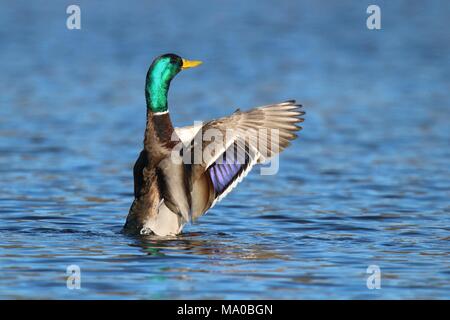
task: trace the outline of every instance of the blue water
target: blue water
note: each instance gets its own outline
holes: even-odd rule
[[[82,30],[66,30],[66,8],[72,1],[53,2],[37,1],[2,2],[0,13],[0,298],[129,299],[191,298],[396,299],[450,299],[450,175],[449,170],[450,144],[450,57],[449,1],[376,1],[382,11],[382,30],[370,31],[366,27],[368,1],[195,1],[191,2],[153,1],[77,1],[82,11]],[[154,56],[171,51],[188,58],[204,60],[202,67],[179,74],[172,84],[169,101],[173,122],[178,126],[226,115],[237,109],[295,98],[306,107],[306,120],[300,136],[282,155],[277,176],[261,176],[256,169],[223,201],[179,237],[165,240],[124,236],[120,232],[133,197],[132,167],[141,147],[145,123],[144,78]],[[69,290],[66,286],[66,267],[73,264],[81,268],[81,290]],[[369,290],[366,285],[368,265],[377,265],[381,270],[381,289]]]

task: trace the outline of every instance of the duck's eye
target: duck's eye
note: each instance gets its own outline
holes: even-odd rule
[[[172,56],[170,56],[170,63],[173,64],[177,64],[178,62],[176,57]]]

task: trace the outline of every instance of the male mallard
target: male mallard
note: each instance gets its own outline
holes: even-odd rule
[[[202,215],[227,194],[241,181],[256,163],[262,162],[286,148],[296,136],[294,132],[300,129],[296,124],[304,120],[299,117],[305,113],[299,110],[301,106],[291,101],[259,107],[243,112],[238,109],[230,116],[210,121],[202,125],[174,128],[169,115],[167,97],[171,80],[182,70],[200,65],[201,61],[188,61],[174,54],[165,54],[155,59],[148,71],[146,78],[145,93],[147,105],[147,120],[144,141],[144,146],[134,166],[134,192],[135,198],[131,207],[124,227],[127,232],[146,234],[154,234],[162,236],[179,234],[186,223]],[[240,154],[239,160],[229,154]],[[271,134],[266,132],[276,132],[277,136]]]

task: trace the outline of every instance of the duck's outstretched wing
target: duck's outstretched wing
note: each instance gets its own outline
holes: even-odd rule
[[[302,128],[297,124],[302,122],[304,112],[300,110],[301,106],[293,100],[277,104],[258,107],[245,112],[238,110],[230,116],[210,121],[204,124],[191,141],[190,145],[183,151],[189,155],[191,164],[187,165],[191,175],[191,191],[193,202],[199,204],[191,209],[194,218],[198,217],[228,194],[248,173],[255,164],[267,160],[283,150],[298,136],[294,133]]]

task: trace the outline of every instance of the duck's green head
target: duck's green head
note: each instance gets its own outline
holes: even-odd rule
[[[167,100],[167,95],[171,80],[182,70],[189,68],[195,67],[201,64],[201,61],[190,61],[182,58],[174,54],[164,54],[155,59],[149,69],[147,74],[145,91],[146,95],[147,107],[153,112],[164,112],[168,111]]]

